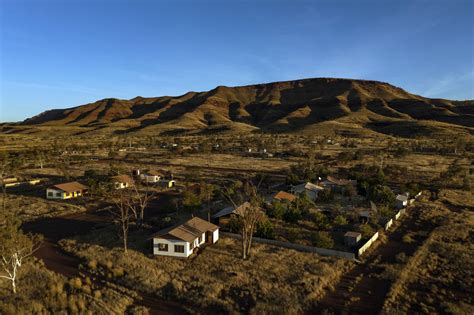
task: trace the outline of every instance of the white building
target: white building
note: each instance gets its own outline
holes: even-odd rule
[[[177,257],[182,257],[186,258],[193,254],[196,249],[206,243],[209,244],[213,244],[217,242],[219,238],[219,227],[211,223],[197,217],[194,217],[180,225],[160,231],[152,236],[153,242],[153,254],[157,255]]]
[[[144,173],[140,174],[140,177],[143,182],[148,183],[156,183],[160,181],[160,180],[163,176],[160,174],[153,172],[149,172],[151,173]]]
[[[172,179],[160,179],[158,183],[161,187],[168,188],[172,188],[176,186],[176,181]]]
[[[112,182],[115,188],[118,189],[122,189],[126,188],[131,187],[134,185],[134,181],[133,180],[130,176],[126,175],[118,175],[113,177],[112,178]]]
[[[77,182],[70,182],[68,183],[58,184],[47,188],[46,195],[46,199],[63,199],[61,200],[79,197],[84,195],[85,191],[87,190],[87,186],[81,184]]]
[[[291,193],[296,194],[306,193],[307,197],[313,201],[317,198],[320,191],[324,190],[324,188],[320,186],[308,182],[295,186],[293,186],[290,191]]]
[[[405,208],[408,204],[409,194],[407,193],[399,195],[396,196],[396,205],[398,209],[400,209]]]

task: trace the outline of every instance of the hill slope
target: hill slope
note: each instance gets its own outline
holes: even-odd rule
[[[207,92],[192,92],[176,97],[135,98],[130,100],[106,99],[73,108],[46,111],[19,124],[3,130],[31,132],[49,127],[68,131],[72,133],[162,133],[177,134],[181,132],[247,132],[257,130],[268,132],[301,132],[345,130],[355,132],[379,132],[405,136],[421,134],[428,135],[439,133],[461,133],[472,134],[474,127],[474,101],[459,102],[439,99],[430,99],[409,93],[399,88],[383,82],[345,79],[317,78],[235,87],[220,86]]]

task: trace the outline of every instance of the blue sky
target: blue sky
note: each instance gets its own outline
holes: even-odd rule
[[[474,99],[474,0],[389,1],[337,0],[294,1],[264,0],[213,1],[105,0],[90,1],[66,0],[0,0],[1,41],[0,86],[0,121],[18,121],[48,109],[72,107],[108,97],[129,99],[138,96],[179,95],[191,90],[198,91],[208,90],[220,85],[232,86],[313,77],[339,77],[385,81],[424,96],[454,99]]]

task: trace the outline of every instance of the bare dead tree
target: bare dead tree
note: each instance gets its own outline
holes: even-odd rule
[[[135,180],[129,190],[131,194],[130,202],[129,206],[137,221],[137,224],[140,228],[143,223],[144,217],[144,212],[150,201],[155,195],[155,191],[149,191],[147,184],[143,187]],[[140,191],[140,188],[145,188],[145,191]]]
[[[260,206],[262,200],[258,193],[258,185],[256,186],[250,181],[243,185],[238,193],[233,189],[226,187],[223,192],[224,196],[231,202],[235,209],[238,209],[242,200],[248,201],[248,205],[240,207],[237,217],[239,221],[241,238],[242,252],[242,258],[247,260],[250,255],[253,237],[257,224],[263,217],[263,215]]]
[[[0,278],[6,279],[11,282],[13,294],[17,292],[17,281],[18,271],[25,259],[31,256],[39,247],[39,239],[32,240],[27,236],[21,233],[21,231],[13,230],[8,238],[2,232],[2,243],[0,246]]]
[[[115,223],[119,226],[120,230],[120,236],[123,242],[123,248],[125,253],[127,253],[128,247],[128,237],[130,225],[131,221],[134,217],[130,207],[130,194],[121,189],[114,194],[110,196],[115,206],[111,208],[109,212],[112,214]]]
[[[17,282],[18,272],[25,260],[29,257],[39,248],[40,243],[40,239],[38,236],[24,235],[20,229],[21,222],[13,207],[7,207],[7,202],[5,189],[3,189],[4,195],[0,211],[0,278],[5,279],[10,281],[12,286],[12,290],[16,295],[17,289]]]

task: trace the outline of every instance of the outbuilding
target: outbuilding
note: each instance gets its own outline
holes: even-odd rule
[[[408,193],[404,193],[406,194],[397,195],[396,198],[396,205],[398,209],[400,209],[404,208],[408,205],[409,195]]]
[[[130,176],[126,175],[118,175],[113,177],[112,178],[112,182],[116,190],[117,189],[122,189],[126,188],[131,187],[134,185],[134,181],[133,180]]]
[[[144,173],[140,174],[140,177],[143,182],[148,184],[152,183],[156,183],[160,181],[161,178],[163,178],[163,175],[159,173],[155,172],[147,172],[149,173]]]
[[[346,246],[350,246],[351,247],[357,245],[357,244],[361,239],[361,233],[351,231],[344,233],[344,242]]]

